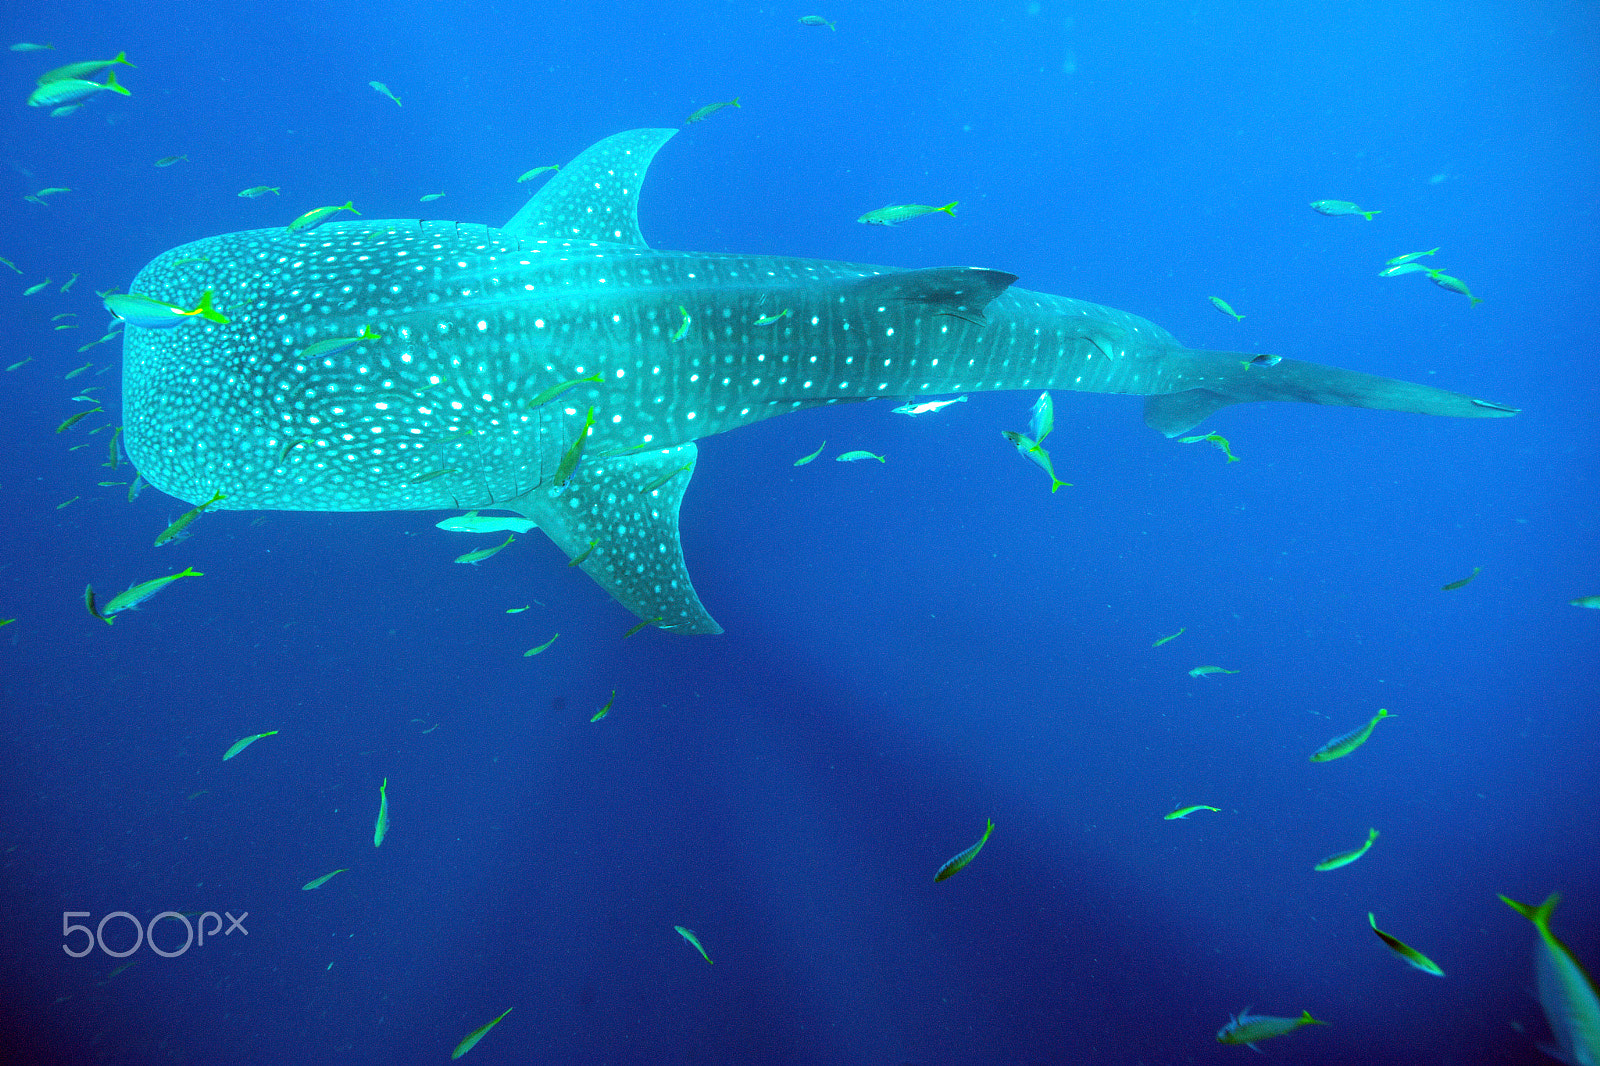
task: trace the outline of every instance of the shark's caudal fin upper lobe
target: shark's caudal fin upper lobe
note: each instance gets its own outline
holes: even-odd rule
[[[1266,401],[1285,401],[1365,408],[1464,418],[1508,417],[1519,413],[1519,409],[1424,385],[1284,357],[1273,366],[1249,365],[1252,356],[1245,353],[1186,350],[1180,355],[1195,359],[1199,370],[1187,375],[1202,383],[1183,391],[1147,396],[1144,413],[1146,424],[1171,438],[1188,431],[1216,411],[1231,404]]]

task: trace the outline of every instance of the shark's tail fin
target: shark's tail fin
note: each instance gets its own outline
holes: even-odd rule
[[[1358,407],[1464,418],[1508,417],[1519,413],[1519,409],[1424,385],[1319,364],[1284,358],[1270,365],[1253,363],[1251,354],[1192,350],[1186,353],[1204,361],[1198,371],[1184,376],[1190,380],[1203,380],[1207,384],[1176,392],[1146,397],[1145,422],[1170,438],[1189,431],[1218,409],[1240,402],[1283,401]]]

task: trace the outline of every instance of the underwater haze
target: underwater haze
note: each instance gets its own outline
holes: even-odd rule
[[[1600,10],[1566,2],[767,2],[128,4],[68,0],[7,6],[0,62],[11,103],[0,130],[0,942],[0,1061],[22,1063],[185,1064],[594,1064],[1199,1064],[1255,1061],[1226,1029],[1240,1013],[1322,1021],[1259,1040],[1271,1060],[1305,1066],[1535,1064],[1585,1038],[1541,1008],[1534,926],[1503,903],[1562,896],[1549,925],[1579,961],[1600,966],[1600,609],[1600,393],[1594,293],[1600,288]],[[1306,403],[1237,403],[1171,439],[1145,425],[1143,399],[1052,387],[1051,477],[1002,432],[1028,433],[1040,388],[961,391],[966,400],[907,418],[905,394],[816,406],[701,438],[678,518],[688,575],[721,634],[693,636],[645,625],[537,529],[471,566],[455,560],[507,537],[438,528],[468,510],[205,510],[155,546],[197,503],[144,488],[121,443],[124,342],[103,302],[169,249],[350,202],[360,218],[503,227],[580,152],[618,132],[671,126],[640,193],[639,224],[651,248],[913,268],[978,267],[1155,322],[1190,348],[1324,364],[1462,393],[1520,414],[1457,418]],[[39,90],[47,71],[126,53],[77,77],[123,88]],[[130,367],[142,334],[193,339],[218,326],[196,315],[165,332],[127,324]],[[856,221],[887,205],[951,205],[890,226]],[[219,285],[214,307],[247,322],[248,299]],[[1372,923],[1444,973],[1409,966]]]

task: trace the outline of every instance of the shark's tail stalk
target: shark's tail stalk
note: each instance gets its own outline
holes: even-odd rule
[[[1253,356],[1246,353],[1191,350],[1185,353],[1205,362],[1203,374],[1190,376],[1207,379],[1207,385],[1172,393],[1147,396],[1144,421],[1170,438],[1189,431],[1221,407],[1244,402],[1283,401],[1357,407],[1463,418],[1509,417],[1518,413],[1520,409],[1429,386],[1308,362],[1284,358],[1271,365],[1252,364]]]

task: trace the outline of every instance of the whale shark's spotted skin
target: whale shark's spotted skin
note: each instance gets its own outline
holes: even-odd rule
[[[437,221],[345,221],[294,236],[281,229],[226,234],[172,249],[146,266],[129,290],[186,306],[209,288],[228,324],[196,320],[165,330],[126,330],[124,443],[148,482],[193,503],[222,490],[231,509],[371,510],[498,507],[531,517],[572,557],[598,542],[581,566],[638,616],[679,632],[719,632],[692,589],[678,544],[677,513],[689,476],[658,480],[695,460],[694,440],[792,410],[838,402],[987,390],[1056,388],[1147,395],[1147,421],[1172,436],[1224,405],[1248,400],[1290,399],[1481,417],[1514,412],[1452,393],[1286,359],[1269,368],[1243,366],[1246,356],[1186,350],[1165,330],[1137,316],[1076,300],[1010,288],[1014,275],[974,267],[908,271],[805,259],[654,251],[637,228],[637,190],[651,159],[673,130],[635,130],[603,140],[564,169],[503,228]],[[592,407],[596,415],[577,474],[557,489],[556,470]],[[379,336],[311,360],[302,353],[316,341],[356,337],[368,326]],[[598,374],[535,409],[528,402],[554,385]]]

